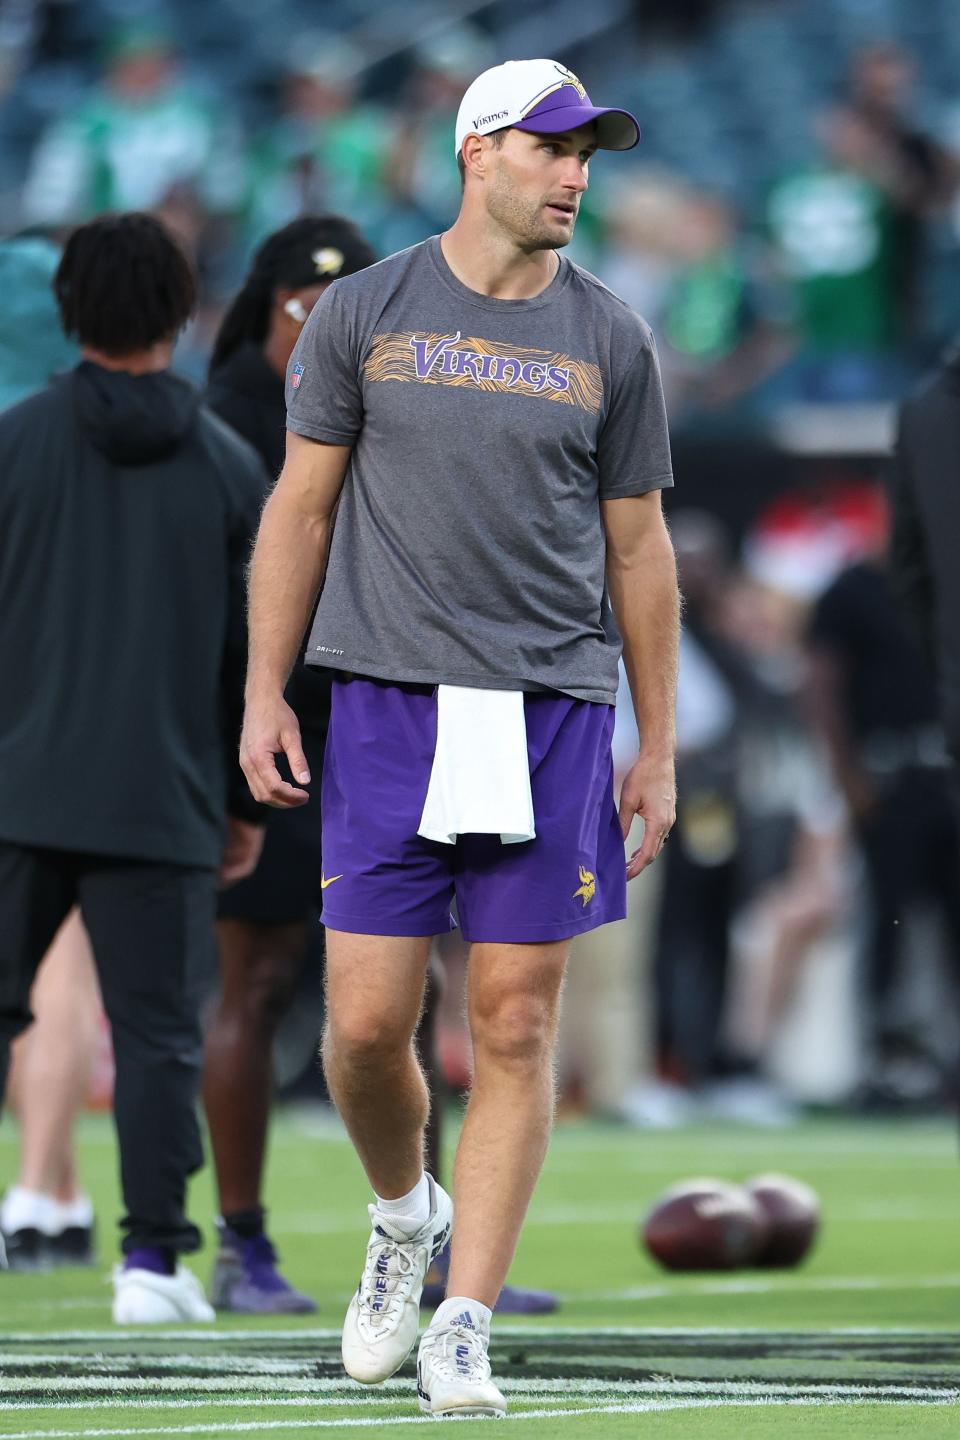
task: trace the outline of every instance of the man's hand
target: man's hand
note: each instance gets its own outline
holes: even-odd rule
[[[227,832],[218,878],[220,887],[225,888],[251,875],[258,864],[264,841],[264,827],[235,817],[228,817]]]
[[[311,778],[308,764],[303,751],[299,725],[296,715],[281,697],[266,703],[248,698],[240,746],[240,764],[254,799],[280,809],[292,808],[305,804],[309,798],[307,790],[297,787],[309,784]],[[292,775],[299,784],[293,785],[283,780],[277,768],[276,755],[285,754]]]
[[[673,758],[656,758],[641,755],[626,776],[621,791],[619,815],[623,837],[626,841],[635,816],[640,814],[645,824],[642,846],[632,854],[627,864],[627,880],[633,879],[655,859],[664,845],[676,819],[676,782]]]

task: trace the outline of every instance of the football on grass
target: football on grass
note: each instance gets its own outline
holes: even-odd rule
[[[643,1224],[642,1239],[651,1255],[664,1267],[671,1270],[729,1270],[752,1263],[766,1241],[766,1221],[764,1212],[757,1200],[742,1187],[710,1178],[683,1182],[667,1191],[652,1207]]]
[[[820,1222],[820,1206],[815,1192],[802,1182],[786,1175],[770,1174],[760,1176],[746,1182],[745,1189],[761,1207],[768,1223],[767,1236],[753,1261],[755,1265],[767,1267],[788,1267],[797,1265],[808,1253],[816,1237]]]

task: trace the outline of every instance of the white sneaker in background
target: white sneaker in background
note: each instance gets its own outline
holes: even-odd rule
[[[200,1280],[181,1264],[174,1275],[162,1275],[146,1269],[116,1267],[113,1274],[114,1297],[112,1315],[115,1323],[139,1325],[184,1322],[211,1322],[215,1320],[215,1311],[207,1300]]]
[[[651,1080],[636,1084],[627,1091],[617,1110],[618,1117],[639,1128],[665,1130],[675,1129],[691,1123],[697,1118],[697,1102],[695,1096],[683,1086],[667,1081]]]
[[[761,1077],[747,1075],[730,1077],[718,1080],[705,1087],[701,1093],[704,1110],[709,1117],[765,1128],[785,1129],[797,1122],[799,1110],[773,1084]]]
[[[421,1339],[417,1365],[417,1390],[421,1410],[438,1418],[503,1418],[506,1414],[506,1400],[492,1380],[488,1353],[489,1335],[486,1327],[467,1302],[458,1301],[454,1307],[448,1300],[440,1309]]]
[[[376,1384],[395,1374],[416,1344],[419,1326],[419,1304],[427,1268],[450,1238],[453,1220],[453,1204],[447,1193],[428,1176],[431,1199],[431,1217],[413,1234],[398,1221],[381,1216],[374,1204],[367,1207],[373,1228],[368,1243],[364,1271],[345,1318],[342,1339],[342,1359],[347,1374],[361,1383]]]

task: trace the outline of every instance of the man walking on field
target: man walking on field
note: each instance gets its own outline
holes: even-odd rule
[[[323,782],[328,1017],[323,1053],[329,1086],[374,1190],[366,1265],[343,1326],[343,1364],[353,1378],[373,1384],[394,1374],[416,1344],[424,1270],[454,1224],[453,1201],[422,1168],[426,1091],[413,1045],[430,937],[449,926],[453,896],[471,953],[467,994],[476,1073],[455,1165],[456,1224],[447,1296],[419,1344],[420,1408],[436,1415],[504,1415],[487,1358],[490,1321],[547,1148],[553,1113],[553,1054],[562,976],[574,935],[625,916],[625,884],[657,855],[674,821],[674,700],[678,619],[677,578],[658,491],[673,482],[654,341],[646,324],[592,276],[557,253],[571,240],[593,152],[633,147],[640,131],[627,112],[594,107],[576,77],[552,60],[509,62],[479,76],[460,105],[455,146],[464,181],[463,207],[450,231],[332,285],[314,309],[290,362],[287,461],[263,517],[252,565],[247,710],[240,759],[256,799],[284,807],[304,803],[310,779],[295,720],[281,694],[322,582],[307,658],[336,672]],[[643,747],[615,806],[610,745],[621,638]],[[643,846],[624,864],[623,842],[635,814],[645,819]],[[283,752],[295,783],[282,780],[275,759]]]

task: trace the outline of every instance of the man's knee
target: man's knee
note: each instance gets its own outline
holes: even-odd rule
[[[389,1068],[391,1063],[405,1058],[411,1044],[413,1033],[410,1017],[402,1008],[379,1008],[352,1004],[330,1012],[324,1036],[323,1051],[325,1064],[344,1064],[351,1067],[368,1064],[381,1070]]]
[[[487,996],[475,1001],[471,1015],[471,1032],[474,1049],[479,1064],[484,1060],[511,1068],[538,1069],[552,1057],[556,1033],[557,1006],[553,997],[539,994],[509,992],[502,995]]]

